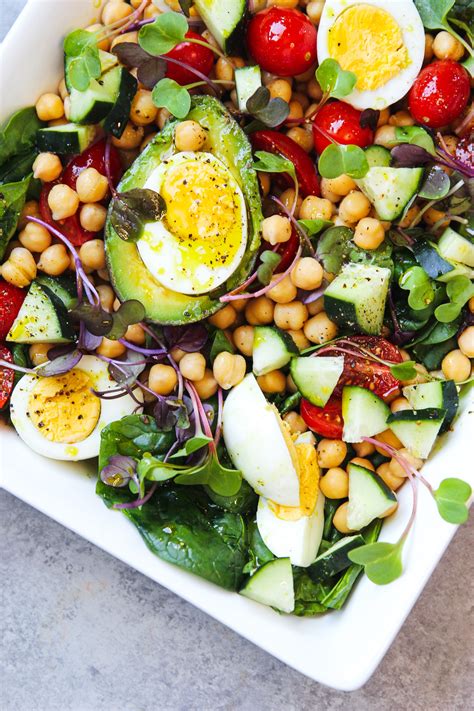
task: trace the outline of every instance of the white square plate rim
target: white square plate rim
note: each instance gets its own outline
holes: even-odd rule
[[[90,464],[70,464],[42,458],[26,447],[11,429],[0,423],[0,482],[4,489],[196,606],[268,652],[314,680],[337,689],[349,691],[359,688],[370,678],[394,639],[457,529],[441,520],[427,492],[422,488],[416,523],[405,554],[406,568],[404,575],[389,587],[377,588],[364,575],[343,610],[312,619],[283,616],[239,596],[222,590],[208,582],[160,560],[146,548],[133,526],[123,517],[108,510],[94,493],[94,481]],[[0,48],[0,116],[2,120],[18,107],[31,104],[42,91],[55,90],[61,71],[60,49],[62,36],[67,30],[92,22],[97,16],[99,3],[92,0],[30,0]],[[453,471],[453,463],[467,470],[469,460],[468,437],[473,404],[469,404],[465,395],[464,413],[424,471],[434,484],[450,472],[468,479],[468,472]],[[408,516],[410,497],[409,486],[401,490],[399,515],[384,525],[384,540],[396,540]],[[17,69],[13,79],[8,67],[21,67],[25,61],[24,48],[33,44],[41,36],[34,64],[26,68],[20,82]]]

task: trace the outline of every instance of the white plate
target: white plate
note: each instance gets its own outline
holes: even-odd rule
[[[94,468],[92,464],[68,464],[42,458],[27,448],[12,430],[0,423],[0,474],[3,487],[39,510],[179,595],[291,666],[317,681],[341,690],[353,690],[364,684],[374,671],[392,642],[454,534],[457,528],[441,520],[429,495],[420,486],[420,502],[415,526],[405,550],[405,572],[399,580],[387,587],[377,587],[363,576],[343,610],[313,619],[279,615],[271,610],[239,596],[228,592],[158,559],[148,551],[134,527],[121,514],[109,511],[94,493]],[[55,90],[62,73],[61,45],[64,34],[75,27],[88,25],[96,16],[98,3],[91,0],[31,0],[2,45],[0,57],[0,116],[4,118],[17,108],[34,103],[38,95],[47,90]],[[472,438],[472,404],[464,403],[464,413],[422,473],[434,484],[449,475],[467,478],[473,468],[469,464],[469,431]],[[411,500],[409,486],[400,492],[400,512],[383,529],[383,540],[396,540],[408,518]]]

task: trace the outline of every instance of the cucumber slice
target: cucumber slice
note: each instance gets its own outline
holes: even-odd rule
[[[74,331],[67,317],[67,312],[63,305],[47,287],[41,285],[36,281],[32,281],[28,293],[12,326],[6,340],[18,343],[32,344],[40,342],[46,342],[54,344],[66,343],[74,339]]]
[[[349,463],[347,470],[349,475],[349,498],[347,512],[347,524],[350,529],[356,531],[361,529],[368,525],[376,518],[382,517],[397,503],[397,497],[379,476],[374,472],[361,466]]]
[[[344,356],[326,357],[298,357],[292,359],[290,369],[291,375],[298,389],[305,398],[313,404],[320,407],[324,407],[335,388],[344,368]]]
[[[343,267],[342,271],[329,285],[324,294],[324,306],[328,317],[342,327],[353,329],[370,334],[379,335],[381,331],[391,274],[389,269],[369,265],[350,263]]]
[[[132,101],[137,91],[138,83],[135,77],[129,72],[122,67],[118,95],[115,102],[111,110],[105,118],[103,126],[105,131],[117,138],[121,137],[127,124],[129,118]]]
[[[474,244],[470,241],[456,232],[448,226],[443,233],[438,243],[438,250],[442,257],[448,260],[453,260],[474,268]]]
[[[457,387],[453,380],[437,381],[423,383],[418,385],[408,386],[403,389],[403,393],[414,410],[429,408],[446,409],[446,415],[440,430],[440,434],[445,431],[448,430],[457,412],[459,401]]]
[[[259,603],[270,606],[285,613],[291,613],[294,609],[295,602],[294,597],[294,589],[292,567],[289,558],[282,558],[270,561],[260,568],[257,571],[248,581],[244,587],[240,590],[240,594]]]
[[[365,155],[368,162],[370,168],[380,166],[384,167],[388,167],[391,162],[391,152],[382,146],[376,145],[375,144],[370,146],[365,149]]]
[[[256,92],[258,88],[262,86],[261,81],[261,71],[259,65],[254,65],[235,69],[235,80],[239,111],[247,113],[247,100]]]
[[[347,555],[352,550],[365,544],[363,535],[357,534],[352,536],[346,536],[342,538],[318,557],[312,565],[308,569],[308,573],[315,582],[328,578],[340,572],[352,564]]]
[[[284,331],[276,327],[264,326],[256,326],[254,330],[253,353],[253,372],[258,376],[263,375],[273,370],[278,369],[286,365],[299,351],[291,337]]]
[[[390,414],[387,421],[389,427],[413,456],[423,459],[427,458],[441,429],[446,413],[446,409],[434,408],[427,408],[416,410],[405,410]]]
[[[465,276],[470,279],[474,281],[474,270],[466,265],[459,262],[451,261],[453,269],[437,277],[437,281],[447,283],[453,279],[458,276]]]
[[[375,166],[370,169],[364,178],[354,181],[374,206],[378,215],[382,220],[393,221],[401,215],[405,207],[416,193],[422,179],[423,173],[423,168],[396,168]]]
[[[387,429],[387,419],[390,414],[390,409],[383,400],[369,390],[358,386],[346,386],[343,388],[342,401],[342,414],[344,422],[343,435],[343,440],[350,443],[362,441],[362,437],[371,437]]]
[[[109,70],[118,65],[118,59],[116,55],[99,49],[99,57],[101,68],[101,74],[105,73]],[[73,58],[65,55],[64,68],[64,75],[66,87],[69,93],[71,92],[73,88],[69,78],[69,66],[73,59]]]
[[[124,69],[121,67],[116,67],[103,74],[99,80],[91,80],[89,87],[86,91],[79,91],[73,88],[71,89],[70,96],[71,107],[70,110],[70,117],[71,121],[79,124],[92,124],[97,123],[103,119],[112,109],[117,99]]]
[[[40,129],[37,133],[36,141],[38,150],[42,152],[50,152],[60,154],[78,154],[84,151],[93,140],[95,133],[95,126],[80,125],[72,123]]]
[[[77,290],[75,277],[71,275],[62,275],[57,277],[53,277],[45,274],[35,278],[36,283],[47,288],[51,292],[62,302],[66,310],[70,310],[76,305],[77,299]]]
[[[230,54],[239,47],[243,38],[243,28],[246,15],[247,5],[246,0],[227,0],[224,2],[221,0],[195,0],[194,4],[200,16],[215,39],[221,48],[226,54]]]

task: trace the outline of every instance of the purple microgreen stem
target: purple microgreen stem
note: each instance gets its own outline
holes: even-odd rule
[[[142,354],[148,356],[163,356],[167,354],[167,350],[164,348],[155,349],[151,348],[144,348],[130,342],[124,338],[121,338],[117,341],[129,349],[137,353]]]
[[[114,503],[113,508],[118,510],[123,509],[134,509],[140,507],[149,501],[155,492],[159,482],[154,482],[147,493],[142,497],[130,502]]]
[[[217,393],[217,399],[218,405],[216,426],[214,440],[216,449],[219,443],[222,432],[222,426],[223,404],[223,392],[221,387],[219,385]]]
[[[9,362],[3,359],[0,359],[0,367],[6,368],[16,372],[28,374],[35,375],[35,371],[33,369],[25,368]]]
[[[306,232],[297,221],[294,216],[294,212],[295,202],[294,202],[292,211],[289,211],[282,201],[278,198],[273,195],[269,198],[274,201],[286,215],[302,240],[310,253],[314,258],[315,254],[315,251],[308,236]],[[297,198],[297,194],[295,190],[295,198]],[[297,185],[297,182],[294,184]]]

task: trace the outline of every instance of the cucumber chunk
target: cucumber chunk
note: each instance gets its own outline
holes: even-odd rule
[[[264,326],[256,326],[254,329],[254,336],[252,358],[253,356],[253,372],[258,376],[263,375],[273,370],[278,369],[286,365],[294,355],[298,355],[299,351],[291,337],[284,331],[276,327]]]
[[[442,257],[448,260],[453,260],[474,268],[474,244],[470,241],[456,232],[448,226],[443,233],[438,243],[438,250]]]
[[[305,398],[313,404],[320,407],[324,407],[335,388],[344,368],[344,356],[326,357],[298,357],[292,359],[290,369],[291,375],[298,389]]]
[[[51,292],[62,302],[66,310],[72,309],[77,304],[77,290],[75,277],[71,275],[67,274],[56,277],[53,277],[42,273],[41,275],[36,277],[35,281],[42,287],[46,287]]]
[[[54,344],[66,343],[74,338],[74,331],[68,319],[66,310],[63,305],[47,287],[41,285],[36,281],[32,281],[27,295],[11,328],[6,340],[18,343],[33,344],[39,342],[46,342]]]
[[[240,594],[259,603],[270,606],[285,613],[291,613],[294,609],[295,602],[294,597],[294,589],[292,567],[289,558],[282,558],[270,561],[260,568],[257,571],[248,581],[245,586],[241,589]]]
[[[345,536],[338,541],[317,558],[312,565],[308,568],[308,572],[312,579],[317,582],[322,579],[328,578],[340,572],[351,565],[351,561],[348,557],[348,553],[352,550],[365,544],[363,535],[357,534],[352,536]]]
[[[380,166],[384,167],[388,167],[391,162],[391,152],[382,146],[376,145],[375,144],[370,146],[365,149],[365,155],[368,162],[370,168]]]
[[[403,213],[405,207],[416,193],[419,187],[423,174],[423,168],[399,168],[377,166],[370,168],[364,178],[354,181],[374,206],[378,215],[382,220],[393,221]]]
[[[243,37],[243,27],[246,15],[247,5],[246,0],[227,0],[223,2],[222,0],[195,0],[194,4],[200,16],[215,39],[223,51],[227,54],[231,53],[238,48]]]
[[[434,408],[427,408],[416,410],[405,410],[390,414],[387,421],[389,427],[413,456],[423,459],[427,458],[441,429],[446,413],[446,409]]]
[[[364,467],[350,463],[348,467],[349,481],[349,499],[347,511],[347,525],[352,530],[357,531],[365,527],[376,518],[383,517],[397,503],[397,497],[377,474]]]
[[[343,440],[350,443],[362,441],[362,437],[371,437],[387,429],[387,419],[390,414],[390,409],[383,400],[369,390],[358,386],[346,386],[343,388],[342,403],[342,414],[344,422],[343,435]]]
[[[84,151],[93,140],[95,133],[95,126],[80,125],[72,123],[40,129],[37,133],[37,147],[40,152],[51,152],[64,155],[69,154],[78,154]]]
[[[91,80],[89,87],[86,91],[82,91],[72,88],[70,94],[70,100],[71,104],[70,113],[70,117],[71,121],[79,124],[92,124],[97,123],[107,116],[113,107],[119,94],[119,90],[123,73],[127,71],[121,67],[115,67],[101,76],[99,80]]]
[[[436,408],[446,410],[446,415],[440,430],[440,434],[445,431],[448,430],[457,412],[459,401],[458,393],[456,385],[452,379],[445,381],[434,381],[406,387],[403,389],[403,393],[414,410],[429,408]]]
[[[117,138],[121,137],[124,131],[128,121],[132,102],[138,87],[138,83],[135,77],[129,72],[122,68],[120,81],[117,98],[111,110],[105,118],[103,126],[105,131]]]
[[[258,88],[262,86],[261,81],[261,71],[259,65],[254,65],[235,69],[235,80],[239,111],[246,113],[247,111],[247,100],[256,92]]]
[[[391,273],[389,269],[369,265],[350,263],[343,267],[342,271],[329,285],[324,294],[324,306],[328,317],[342,327],[355,329],[368,334],[379,335],[383,324],[383,320]]]

